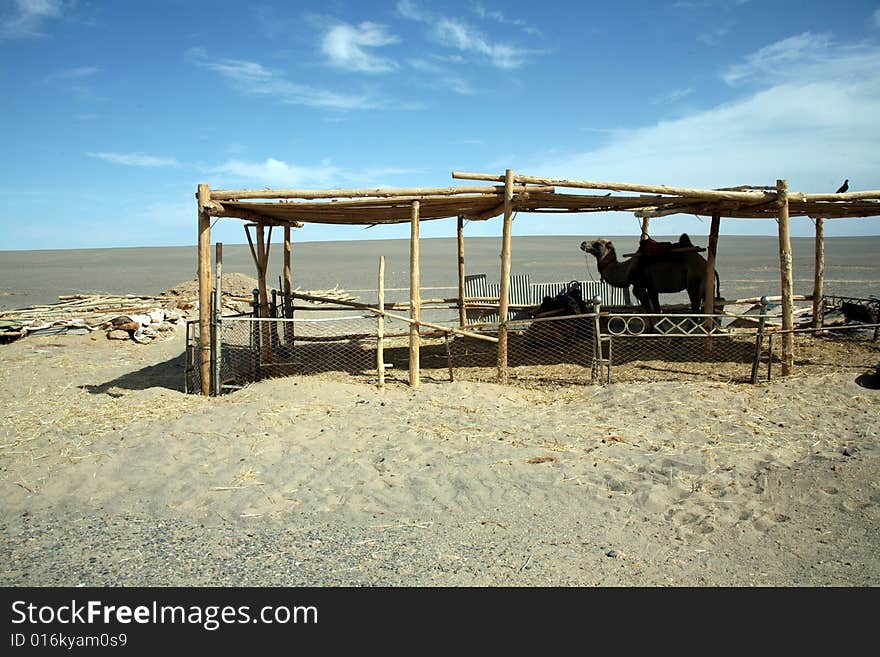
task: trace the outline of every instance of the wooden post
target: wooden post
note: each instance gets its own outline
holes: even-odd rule
[[[458,296],[459,318],[459,326],[463,329],[466,325],[465,293],[465,263],[463,230],[464,226],[464,218],[460,214],[457,219],[457,238],[458,260]]]
[[[215,246],[215,259],[216,265],[215,284],[213,294],[214,299],[212,328],[213,332],[213,351],[212,388],[214,396],[219,396],[221,392],[221,367],[222,345],[221,334],[222,294],[222,243],[218,242]]]
[[[256,227],[257,245],[257,266],[260,313],[260,318],[268,318],[269,312],[267,281],[267,271],[268,251],[265,239],[265,225],[259,222]],[[272,358],[269,322],[260,322],[260,332],[263,350],[263,362],[269,362]]]
[[[825,265],[824,242],[824,218],[820,217],[815,219],[815,255],[814,278],[813,299],[812,328],[821,328],[824,323],[824,304],[823,300],[824,292],[824,279]]]
[[[779,251],[781,282],[782,310],[782,346],[781,375],[786,376],[792,373],[794,362],[792,328],[793,330],[793,262],[791,246],[787,180],[777,179],[778,219]]]
[[[211,377],[212,346],[211,341],[211,293],[212,289],[211,272],[210,237],[210,215],[204,208],[210,201],[210,187],[206,184],[199,184],[197,193],[198,205],[198,269],[199,291],[199,331],[201,390],[203,395],[209,396],[212,390]]]
[[[641,228],[641,232],[640,241],[644,240],[649,239],[649,229],[650,217],[642,217]]]
[[[291,295],[292,289],[292,269],[291,265],[292,255],[291,228],[288,224],[284,229],[283,285],[284,297],[284,317],[289,320],[293,320],[292,301]],[[294,329],[295,327],[294,323],[287,320],[284,324],[284,334],[286,346],[288,354],[292,353],[295,337]]]
[[[378,387],[383,390],[385,386],[384,340],[384,319],[385,297],[384,281],[385,279],[385,257],[381,255],[379,261],[378,284],[378,307],[379,313],[377,316],[377,348],[376,352],[378,381]]]
[[[291,236],[291,229],[289,225],[284,227],[284,261],[283,266],[284,288],[284,294],[289,297],[292,287],[291,256],[292,255]]]
[[[420,202],[413,200],[411,214],[410,263],[410,316],[413,321],[410,325],[409,356],[409,382],[411,387],[418,387],[420,383],[420,325],[419,327],[421,305],[420,296],[420,259],[419,224]]]
[[[710,315],[714,315],[715,285],[715,267],[718,237],[720,226],[720,214],[713,214],[710,226],[710,232],[708,240],[706,276],[706,287],[704,301],[704,314]],[[707,318],[705,326],[707,331],[710,335],[707,339],[707,345],[711,347],[711,332],[714,320],[713,318]]]
[[[509,286],[510,282],[512,221],[513,213],[512,206],[514,171],[507,168],[505,176],[504,211],[502,239],[500,288],[499,295],[499,324],[497,358],[498,379],[500,383],[508,383],[508,330],[507,326],[509,306]]]

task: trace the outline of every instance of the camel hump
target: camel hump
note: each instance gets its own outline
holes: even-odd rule
[[[694,246],[687,233],[682,233],[680,237],[678,242],[678,246],[685,246],[690,247]]]

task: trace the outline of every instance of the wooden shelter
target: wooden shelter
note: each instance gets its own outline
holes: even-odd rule
[[[211,389],[210,303],[212,288],[210,245],[210,217],[236,217],[256,226],[256,248],[247,232],[257,268],[262,308],[266,308],[266,266],[272,228],[278,225],[284,229],[284,287],[289,292],[291,283],[290,255],[291,229],[310,223],[356,225],[410,224],[410,385],[419,384],[419,326],[428,324],[420,320],[419,263],[419,222],[457,217],[459,300],[462,317],[464,302],[464,220],[483,221],[503,214],[497,357],[499,381],[507,381],[507,325],[513,213],[576,213],[629,211],[642,218],[642,233],[647,234],[650,219],[678,213],[712,216],[708,252],[708,279],[714,280],[715,251],[722,217],[777,219],[778,226],[783,319],[783,331],[793,328],[792,254],[789,227],[791,217],[812,217],[816,223],[816,269],[814,297],[821,301],[824,265],[823,226],[824,219],[880,216],[880,190],[829,194],[808,194],[788,191],[786,180],[777,180],[775,187],[741,187],[709,190],[603,181],[572,180],[516,175],[509,169],[502,175],[454,172],[452,178],[496,184],[438,188],[297,190],[293,189],[213,190],[204,184],[198,185],[198,255],[202,392],[208,395]],[[783,334],[783,375],[790,372],[793,365],[793,340],[790,332]],[[709,287],[705,313],[712,314],[713,296]],[[583,191],[561,193],[557,188]],[[602,191],[591,194],[582,190]]]

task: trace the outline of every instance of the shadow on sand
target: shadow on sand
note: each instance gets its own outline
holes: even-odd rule
[[[184,392],[185,353],[181,354],[169,360],[139,369],[98,385],[87,384],[78,387],[93,394],[107,394],[111,396],[115,396],[112,390],[116,388],[131,390],[143,390],[154,387],[161,387],[180,392]]]

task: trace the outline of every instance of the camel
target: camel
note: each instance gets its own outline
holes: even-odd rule
[[[581,243],[580,249],[595,256],[601,277],[608,285],[625,288],[632,285],[634,293],[647,313],[660,314],[659,293],[687,291],[691,305],[691,311],[695,314],[699,313],[705,296],[706,260],[696,251],[680,253],[650,254],[639,254],[622,262],[618,261],[614,245],[609,239],[600,239]],[[676,246],[692,246],[690,239],[683,233]],[[720,278],[715,272],[716,296],[720,298]]]

